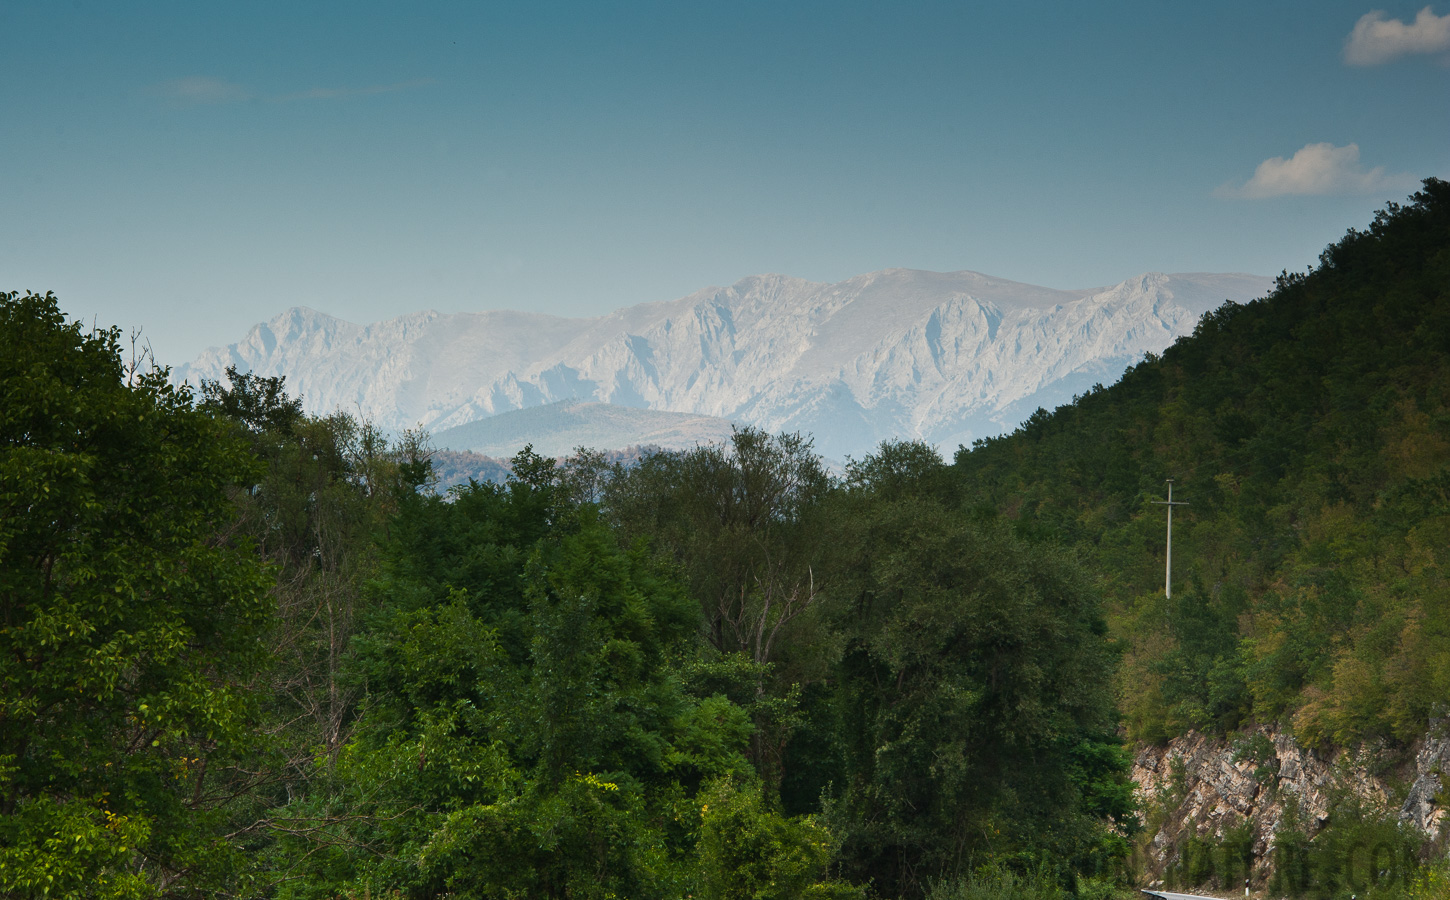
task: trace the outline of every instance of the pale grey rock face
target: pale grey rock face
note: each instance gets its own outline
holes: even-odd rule
[[[1254,881],[1260,885],[1269,878],[1275,832],[1287,824],[1296,824],[1311,837],[1326,825],[1334,797],[1347,792],[1358,796],[1368,807],[1390,813],[1423,832],[1436,846],[1447,834],[1445,810],[1439,802],[1442,773],[1450,769],[1450,731],[1443,720],[1433,724],[1417,745],[1410,761],[1386,771],[1383,749],[1374,747],[1339,748],[1325,755],[1299,745],[1290,734],[1270,728],[1255,729],[1270,749],[1265,758],[1256,759],[1241,752],[1243,745],[1193,732],[1160,746],[1140,746],[1131,771],[1143,809],[1158,808],[1164,824],[1149,840],[1149,871],[1159,877],[1172,865],[1186,837],[1217,838],[1247,822],[1251,827],[1253,855],[1259,862]],[[1394,803],[1396,785],[1411,785],[1404,803]],[[1292,813],[1298,821],[1285,822]]]
[[[1450,773],[1450,720],[1441,719],[1435,722],[1415,757],[1415,775],[1400,811],[1400,817],[1424,832],[1438,836],[1444,831],[1445,810],[1438,801],[1443,789],[1446,773]]]
[[[227,365],[264,375],[284,375],[313,413],[345,409],[392,431],[420,425],[435,433],[494,415],[560,401],[581,401],[708,416],[776,431],[800,431],[814,436],[817,450],[830,457],[861,456],[889,437],[925,440],[950,453],[959,445],[1011,429],[1040,405],[1052,409],[1098,382],[1112,383],[1127,366],[1190,332],[1201,315],[1226,301],[1245,302],[1268,292],[1270,279],[1246,275],[1146,274],[1106,289],[1059,291],[967,272],[939,273],[892,269],[826,285],[778,275],[755,276],[675,300],[629,307],[595,319],[570,319],[514,312],[444,314],[428,311],[362,327],[309,310],[295,309],[257,327],[240,343],[209,351],[174,373],[178,380],[220,379]]]

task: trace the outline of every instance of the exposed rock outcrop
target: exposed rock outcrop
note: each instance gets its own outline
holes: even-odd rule
[[[1265,861],[1254,873],[1257,880],[1266,879],[1277,833],[1290,813],[1311,839],[1326,825],[1335,797],[1349,793],[1424,832],[1433,845],[1442,847],[1450,832],[1441,795],[1446,771],[1450,773],[1450,729],[1444,721],[1435,723],[1407,757],[1392,755],[1382,747],[1366,746],[1323,753],[1300,746],[1290,734],[1263,727],[1233,741],[1191,732],[1164,745],[1144,746],[1137,753],[1132,772],[1143,808],[1150,811],[1153,831],[1143,863],[1151,878],[1159,877],[1177,861],[1183,844],[1191,837],[1218,842],[1247,823],[1254,858]]]

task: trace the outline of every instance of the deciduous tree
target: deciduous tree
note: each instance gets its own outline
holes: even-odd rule
[[[188,391],[172,387],[161,370],[128,376],[122,364],[117,329],[87,332],[61,314],[54,294],[0,294],[0,814],[0,896],[175,896],[222,877],[237,878],[227,844],[216,840],[252,783],[243,762],[254,747],[255,704],[247,690],[268,618],[267,573],[248,549],[224,538],[232,510],[227,487],[256,475],[255,459],[221,422],[195,409]]]

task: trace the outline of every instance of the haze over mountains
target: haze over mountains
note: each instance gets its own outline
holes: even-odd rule
[[[940,273],[891,268],[827,285],[779,275],[756,276],[674,300],[631,306],[602,317],[573,319],[510,311],[445,314],[428,310],[365,326],[299,307],[255,327],[240,343],[210,350],[173,373],[178,380],[220,379],[228,365],[265,375],[286,375],[289,392],[301,395],[313,413],[342,409],[362,414],[390,431],[423,425],[441,446],[502,454],[528,431],[537,449],[550,453],[566,440],[609,448],[588,437],[617,441],[629,433],[671,447],[717,438],[732,423],[813,434],[818,452],[837,459],[865,454],[885,438],[925,439],[946,449],[1012,428],[1039,406],[1052,408],[1098,382],[1110,383],[1146,352],[1159,352],[1193,327],[1201,315],[1227,301],[1243,302],[1266,294],[1273,280],[1244,274],[1145,274],[1108,288],[1060,291],[968,272]],[[522,416],[516,412],[563,401],[569,406]]]

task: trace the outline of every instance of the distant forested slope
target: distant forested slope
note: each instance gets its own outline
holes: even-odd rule
[[[1078,546],[1099,577],[1124,654],[1119,675],[1120,700],[1132,737],[1157,740],[1192,728],[1227,731],[1249,720],[1284,720],[1308,743],[1346,743],[1374,736],[1408,742],[1450,698],[1450,617],[1445,570],[1450,558],[1450,184],[1430,178],[1405,206],[1390,204],[1365,231],[1352,230],[1306,274],[1282,274],[1269,297],[1209,313],[1190,336],[1134,367],[1113,388],[1098,388],[1050,414],[1042,410],[1015,433],[958,451],[953,469],[963,496],[1013,520],[1020,531],[1060,538]],[[1173,598],[1164,599],[1164,509],[1159,505],[1167,478],[1175,479],[1175,498],[1192,504],[1175,513]]]

